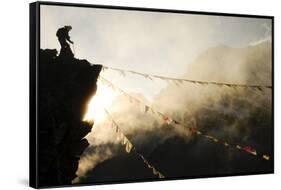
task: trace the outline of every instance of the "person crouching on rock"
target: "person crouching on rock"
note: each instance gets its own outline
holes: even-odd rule
[[[61,46],[61,50],[59,56],[60,58],[65,59],[73,58],[74,56],[73,52],[71,50],[69,43],[73,44],[74,42],[70,40],[69,31],[73,28],[70,26],[65,26],[63,27],[58,29],[56,35]]]

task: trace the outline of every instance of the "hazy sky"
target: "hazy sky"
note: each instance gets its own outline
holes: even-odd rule
[[[56,34],[57,29],[65,25],[71,25],[73,28],[70,34],[71,38],[75,43],[75,57],[81,59],[86,59],[95,64],[102,64],[113,67],[133,70],[142,72],[175,77],[179,76],[186,72],[188,64],[192,62],[200,53],[209,48],[214,46],[223,45],[234,47],[241,47],[256,43],[264,39],[270,38],[271,20],[265,19],[244,18],[170,13],[151,12],[85,8],[41,5],[41,48],[60,49]],[[148,79],[144,79],[133,75],[128,75],[128,77],[122,77],[118,73],[106,71],[108,72],[101,73],[116,84],[129,92],[140,92],[150,99],[166,86],[166,82],[156,80],[152,82]]]

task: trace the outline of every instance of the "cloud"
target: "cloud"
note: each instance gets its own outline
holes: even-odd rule
[[[79,183],[81,179],[82,178],[83,178],[88,171],[94,168],[100,163],[107,159],[112,158],[114,152],[111,151],[113,150],[111,147],[109,143],[105,144],[99,144],[98,146],[92,145],[86,149],[79,161],[79,167],[77,171],[76,172],[77,177],[71,182],[74,183]]]

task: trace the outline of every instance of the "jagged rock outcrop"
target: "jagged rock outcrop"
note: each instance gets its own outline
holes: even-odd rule
[[[84,122],[82,120],[86,110],[86,105],[92,95],[94,95],[97,87],[96,82],[102,67],[99,65],[92,65],[86,60],[80,60],[75,58],[65,59],[57,56],[57,50],[45,49],[47,50],[40,50],[40,59],[38,80],[39,84],[38,105],[39,109],[38,116],[38,161],[39,159],[38,171],[39,185],[42,187],[47,186],[68,185],[76,177],[75,173],[78,167],[78,163],[80,156],[89,144],[85,137],[91,130],[92,123]]]

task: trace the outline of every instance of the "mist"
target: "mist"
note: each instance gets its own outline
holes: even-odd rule
[[[145,113],[143,105],[130,102],[127,97],[117,96],[109,110],[112,116],[123,132],[141,153],[168,177],[186,177],[210,175],[225,175],[233,173],[246,174],[256,172],[272,171],[272,160],[266,163],[258,158],[236,150],[228,149],[205,139],[191,134],[184,126],[195,127],[206,133],[235,145],[250,146],[259,152],[272,155],[272,95],[271,89],[254,89],[225,87],[187,83],[179,84],[170,83],[151,101],[147,100],[141,93],[131,95],[180,122],[183,126],[177,127],[165,124],[162,118],[149,112]],[[267,40],[259,43],[237,48],[221,45],[210,48],[198,56],[192,63],[187,65],[185,74],[177,77],[206,81],[259,85],[271,85],[272,64],[271,41]],[[85,183],[101,179],[101,175],[107,175],[106,180],[137,180],[144,176],[148,178],[154,178],[148,171],[143,171],[146,165],[141,165],[142,160],[137,160],[136,155],[128,154],[121,149],[125,149],[117,139],[115,131],[110,126],[110,119],[92,128],[92,132],[86,137],[91,145],[81,158],[77,173],[78,177],[75,182]],[[121,172],[117,175],[110,173],[107,168],[116,167],[116,164],[120,164],[124,167],[130,163],[137,167],[132,170],[141,172],[133,175],[141,177],[130,178],[133,171]],[[126,159],[126,163],[120,163],[120,159]],[[153,81],[143,79],[144,83]]]

